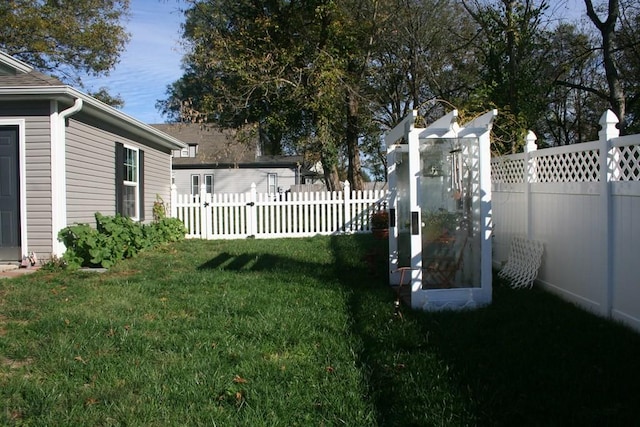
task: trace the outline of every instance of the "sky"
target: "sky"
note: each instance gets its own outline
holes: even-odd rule
[[[187,3],[183,0],[130,0],[130,17],[126,25],[127,30],[132,36],[115,69],[106,77],[86,79],[85,82],[90,90],[97,90],[102,87],[106,87],[111,95],[119,95],[125,101],[123,112],[147,124],[162,123],[166,120],[157,110],[155,106],[157,100],[166,98],[166,87],[182,76],[181,61],[182,55],[179,44],[180,38],[180,25],[183,21],[183,16],[178,10]]]

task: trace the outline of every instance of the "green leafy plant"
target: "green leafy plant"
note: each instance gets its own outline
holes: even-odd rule
[[[143,225],[121,215],[111,216],[105,216],[99,213],[95,214],[96,228],[92,228],[87,224],[79,224],[67,227],[59,232],[58,238],[65,244],[67,249],[62,259],[71,267],[100,267],[109,268],[120,260],[136,256],[141,250],[161,244],[180,240],[184,238],[186,231],[182,222],[174,218],[163,218],[151,224]]]
[[[432,211],[428,211],[422,215],[423,225],[424,229],[423,233],[427,240],[432,240],[443,234],[449,233],[453,231],[458,227],[459,221],[459,214],[442,209]]]
[[[153,204],[152,210],[153,218],[155,222],[161,221],[162,219],[166,218],[167,212],[166,205],[160,195],[156,194],[156,199]]]
[[[65,259],[54,254],[51,254],[50,258],[41,264],[41,270],[45,271],[54,272],[60,271],[66,269],[68,265],[67,261]]]

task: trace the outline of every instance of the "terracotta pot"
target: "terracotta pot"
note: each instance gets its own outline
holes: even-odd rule
[[[372,229],[372,233],[375,239],[382,240],[387,239],[389,236],[389,230],[390,229],[387,228],[383,229]]]

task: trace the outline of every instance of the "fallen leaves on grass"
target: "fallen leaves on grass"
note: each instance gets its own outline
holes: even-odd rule
[[[238,375],[236,375],[233,380],[234,383],[239,384],[243,384],[248,382],[248,380]]]

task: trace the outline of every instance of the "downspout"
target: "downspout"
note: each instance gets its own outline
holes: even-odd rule
[[[83,99],[76,98],[74,104],[65,110],[58,112],[58,105],[57,101],[52,101],[51,128],[51,187],[52,209],[51,213],[52,237],[52,255],[61,257],[65,250],[64,244],[58,241],[58,232],[67,226],[66,173],[66,119],[81,110],[83,106]]]

